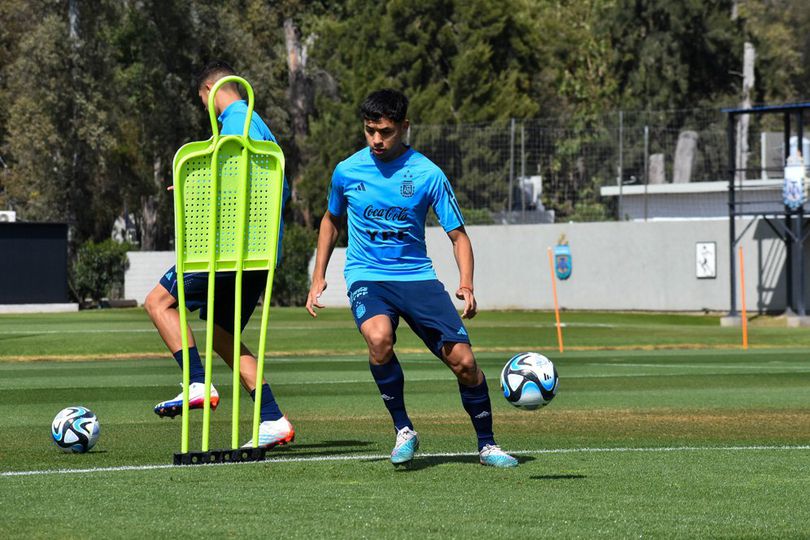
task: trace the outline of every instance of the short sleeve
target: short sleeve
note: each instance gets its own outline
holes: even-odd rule
[[[339,167],[336,167],[333,173],[328,196],[328,211],[335,216],[340,216],[345,213],[347,206],[347,202],[344,196],[343,178],[339,171]]]
[[[431,205],[438,218],[439,222],[445,231],[449,232],[464,225],[464,220],[453,190],[448,180],[444,174],[439,172],[434,178],[431,194]]]

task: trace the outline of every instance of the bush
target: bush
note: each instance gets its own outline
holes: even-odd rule
[[[295,224],[287,224],[285,228],[283,239],[282,252],[283,257],[280,265],[275,271],[272,295],[272,305],[279,306],[301,306],[305,304],[310,285],[309,272],[308,266],[315,249],[317,241],[317,232]]]
[[[73,266],[73,285],[80,302],[88,298],[97,303],[104,297],[108,298],[120,295],[123,289],[124,275],[129,263],[126,253],[132,248],[127,242],[122,244],[109,239],[99,243],[87,242],[79,248]]]

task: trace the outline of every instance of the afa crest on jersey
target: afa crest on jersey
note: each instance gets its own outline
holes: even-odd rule
[[[414,185],[413,180],[406,179],[403,180],[400,188],[400,192],[403,197],[408,198],[412,197],[414,194]]]
[[[572,271],[572,259],[570,247],[564,235],[560,239],[558,245],[554,247],[555,265],[555,272],[559,280],[566,280],[570,278]]]

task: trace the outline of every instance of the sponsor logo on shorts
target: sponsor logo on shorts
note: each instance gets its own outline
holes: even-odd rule
[[[358,299],[368,294],[368,288],[366,287],[360,287],[355,290],[355,291],[351,293],[350,299],[350,303],[352,303],[352,304]]]
[[[355,311],[355,317],[359,319],[363,317],[363,316],[366,312],[366,308],[364,304],[361,303],[356,306]]]
[[[466,330],[462,325],[457,332],[458,335],[462,335],[466,336],[468,335]]]

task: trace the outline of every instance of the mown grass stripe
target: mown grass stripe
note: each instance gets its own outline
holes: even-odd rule
[[[0,477],[10,477],[67,474],[87,474],[107,472],[138,471],[169,469],[189,469],[228,465],[242,465],[268,463],[328,462],[335,461],[367,461],[388,459],[389,455],[381,454],[366,455],[319,456],[280,458],[272,458],[256,462],[245,462],[222,464],[208,464],[196,466],[178,466],[171,464],[162,464],[75,469],[54,469],[0,472]],[[582,453],[676,452],[715,451],[728,452],[751,451],[797,451],[810,450],[810,445],[782,446],[756,445],[752,446],[696,446],[670,447],[637,447],[571,448],[527,450],[509,451],[515,455],[532,455]],[[451,457],[473,457],[479,454],[472,452],[446,452],[442,453],[426,453],[418,454],[416,459]]]

